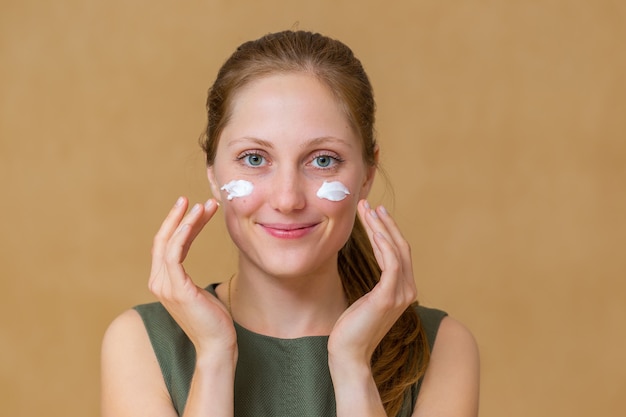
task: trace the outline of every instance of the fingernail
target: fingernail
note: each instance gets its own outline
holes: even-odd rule
[[[200,204],[195,204],[192,209],[191,212],[192,213],[197,213],[200,209]]]
[[[388,213],[385,207],[384,206],[380,206],[380,210],[381,214],[382,214],[386,216],[388,215]]]
[[[376,219],[378,218],[378,216],[376,212],[374,211],[376,210],[370,210],[371,216]]]
[[[368,201],[366,199],[364,202],[364,206],[366,209],[370,209],[370,206]]]
[[[208,209],[212,207],[214,200],[209,200],[204,204],[206,205],[204,205],[206,209]]]
[[[178,207],[182,205],[184,201],[184,199],[182,196],[178,198],[175,204],[175,207]]]

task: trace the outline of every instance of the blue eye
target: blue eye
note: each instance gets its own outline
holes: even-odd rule
[[[322,168],[327,168],[331,166],[335,160],[336,159],[328,155],[321,155],[316,157],[313,160],[315,166]]]
[[[244,161],[250,166],[257,167],[263,165],[264,161],[264,157],[258,154],[249,154],[244,156]]]

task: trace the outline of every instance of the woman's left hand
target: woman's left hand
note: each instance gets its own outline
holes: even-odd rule
[[[350,367],[355,364],[360,367],[369,366],[373,352],[382,339],[399,317],[418,296],[413,274],[410,246],[402,235],[394,221],[382,205],[373,210],[366,201],[362,200],[358,205],[358,212],[371,242],[376,259],[382,271],[379,283],[369,292],[352,304],[338,319],[330,335],[328,345],[330,366]]]

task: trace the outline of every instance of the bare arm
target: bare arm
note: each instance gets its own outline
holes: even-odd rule
[[[373,417],[386,415],[370,366],[372,355],[376,347],[398,318],[415,299],[417,291],[414,279],[409,245],[403,237],[394,221],[383,207],[373,209],[364,201],[360,201],[358,210],[372,245],[377,261],[381,268],[382,272],[379,282],[373,289],[351,305],[336,322],[329,339],[329,367],[335,391],[338,417],[351,416]]]
[[[159,367],[158,363],[142,321],[138,313],[133,310],[128,310],[113,321],[105,334],[102,346],[101,363],[101,403],[102,417],[130,417],[149,416],[172,417],[177,416],[172,404]]]
[[[335,389],[337,404],[337,416],[386,416],[369,364],[373,350],[400,315],[415,298],[417,293],[413,276],[410,249],[395,223],[383,208],[371,209],[362,201],[359,205],[359,213],[368,233],[378,262],[382,270],[380,281],[371,291],[349,307],[336,323],[329,340],[329,365]],[[452,318],[446,317],[441,324],[433,350],[430,363],[422,385],[413,417],[476,417],[478,412],[479,368],[478,350],[474,338],[466,328]]]
[[[450,317],[445,317],[441,323],[433,349],[429,365],[421,387],[413,417],[478,417],[480,367],[478,347],[472,334],[462,324]]]
[[[136,311],[130,309],[114,320],[105,334],[102,347],[101,366],[101,403],[102,417],[138,417],[143,416],[178,417],[162,376],[160,368],[142,320]],[[223,383],[230,380],[234,382],[234,373],[236,358],[220,357],[216,354],[209,360],[199,358],[195,369],[184,415],[186,417],[203,415],[222,416],[232,415],[233,403],[233,384]]]
[[[224,305],[215,297],[196,285],[186,273],[182,264],[194,239],[217,210],[215,200],[209,200],[204,206],[196,205],[186,216],[187,200],[181,198],[171,210],[155,237],[152,252],[152,267],[149,286],[151,290],[184,331],[194,345],[196,352],[196,364],[183,417],[207,416],[228,417],[233,416],[234,377],[237,358],[236,334],[230,315]],[[112,323],[104,338],[102,352],[102,417],[177,416],[161,374],[160,368],[143,323],[137,312],[131,310],[123,314]]]

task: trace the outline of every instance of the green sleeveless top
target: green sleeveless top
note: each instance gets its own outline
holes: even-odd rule
[[[275,416],[286,417],[332,417],[336,416],[334,391],[328,365],[327,336],[314,336],[291,339],[281,339],[258,334],[248,330],[235,323],[238,347],[238,358],[234,386],[234,416],[239,417]],[[142,318],[160,366],[164,380],[178,415],[182,415],[186,402],[195,365],[195,349],[188,337],[159,302],[135,306]],[[419,306],[417,310],[425,329],[431,351],[441,320],[446,316],[445,312]],[[405,393],[405,401],[399,417],[410,417],[421,385],[421,380]],[[214,294],[215,284],[206,288]]]

